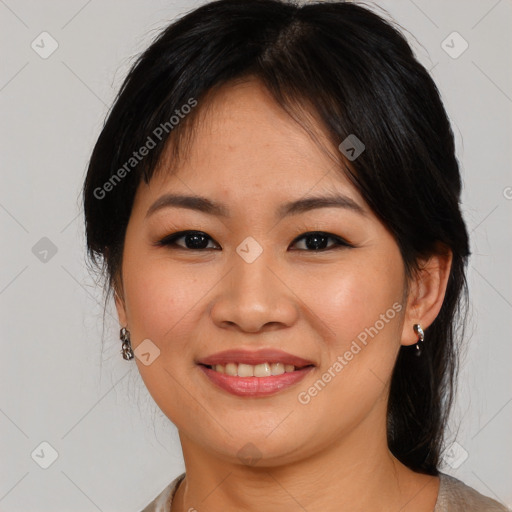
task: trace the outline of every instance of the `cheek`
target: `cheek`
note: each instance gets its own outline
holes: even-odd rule
[[[131,259],[127,259],[124,268],[124,282],[128,315],[133,350],[145,339],[150,339],[160,350],[159,356],[149,365],[144,365],[137,357],[135,360],[140,374],[151,396],[171,421],[182,428],[195,423],[203,412],[190,397],[186,390],[194,389],[190,371],[195,365],[193,361],[194,340],[197,329],[201,300],[214,285],[216,281],[214,276],[202,274],[193,268],[185,271],[183,267],[172,265],[167,258],[132,253]]]
[[[369,338],[368,330],[375,336],[375,327],[383,337],[394,339],[402,307],[403,274],[400,260],[396,261],[386,258],[389,263],[385,268],[379,268],[379,259],[361,252],[335,269],[331,269],[324,274],[320,273],[304,282],[299,295],[304,298],[306,305],[312,309],[324,325],[328,327],[330,345],[338,352],[342,351],[354,340],[358,338],[364,342],[365,334]]]
[[[331,274],[329,279],[321,278],[322,286],[309,286],[308,303],[319,317],[322,324],[329,327],[329,337],[322,340],[322,367],[319,378],[328,384],[318,383],[317,389],[303,389],[302,404],[311,399],[309,404],[310,412],[320,413],[325,408],[339,412],[350,410],[354,415],[349,421],[356,421],[370,410],[385,390],[391,376],[399,347],[401,318],[403,313],[402,294],[404,277],[400,258],[393,260],[390,253],[386,258],[377,258],[373,255],[368,257],[361,252],[358,257]],[[334,415],[330,427],[335,428],[340,416]],[[387,261],[385,268],[381,261]]]
[[[200,300],[214,284],[213,276],[204,276],[192,267],[187,269],[170,264],[168,259],[164,256],[155,257],[142,254],[128,259],[124,267],[125,285],[128,317],[133,330],[137,335],[135,341],[150,338],[160,345],[171,338],[174,342],[164,349],[171,350],[178,349],[177,345],[185,343],[183,334],[191,328],[190,324],[193,320],[194,307],[200,307]]]

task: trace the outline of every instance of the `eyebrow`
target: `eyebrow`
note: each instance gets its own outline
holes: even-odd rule
[[[173,207],[182,208],[193,210],[216,216],[228,218],[230,216],[228,208],[224,204],[215,202],[205,197],[194,195],[187,195],[168,193],[157,199],[149,208],[146,214],[146,218],[160,210]],[[308,197],[286,203],[280,207],[277,212],[277,217],[282,218],[316,209],[323,208],[334,207],[347,209],[364,216],[367,216],[365,209],[349,197],[342,194],[336,194],[327,196],[318,196]]]

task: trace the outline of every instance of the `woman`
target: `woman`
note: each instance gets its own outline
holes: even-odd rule
[[[345,2],[297,4],[277,0],[222,0],[199,7],[168,27],[136,62],[124,83],[94,149],[83,190],[89,255],[105,269],[109,290],[113,292],[121,326],[122,355],[129,361],[134,358],[145,384],[159,407],[178,428],[186,469],[143,510],[147,511],[304,510],[435,511],[506,510],[498,503],[439,471],[445,426],[454,390],[459,324],[463,324],[466,290],[465,269],[470,252],[467,232],[459,207],[461,184],[451,128],[436,87],[398,30],[367,9]]]

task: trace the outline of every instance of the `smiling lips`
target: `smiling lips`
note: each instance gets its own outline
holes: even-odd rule
[[[230,350],[217,353],[202,359],[197,363],[202,370],[212,383],[225,390],[238,396],[266,396],[273,394],[298,382],[316,365],[312,362],[276,349],[263,349],[258,351],[236,350]]]
[[[312,362],[277,349],[262,349],[254,351],[240,349],[238,350],[228,350],[214,354],[210,356],[201,359],[197,362],[206,366],[221,365],[226,365],[229,363],[252,365],[256,365],[266,363],[280,363],[284,365],[292,365],[299,368],[315,364]]]

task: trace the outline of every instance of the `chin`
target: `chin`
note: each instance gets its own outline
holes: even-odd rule
[[[232,436],[226,435],[221,439],[210,439],[206,449],[214,451],[216,456],[223,458],[229,461],[254,468],[275,467],[291,463],[306,455],[301,455],[306,439],[300,438],[284,431],[279,437],[275,432],[269,435],[265,428],[265,432],[259,431],[246,431],[230,432]],[[206,444],[203,439],[203,446]]]

